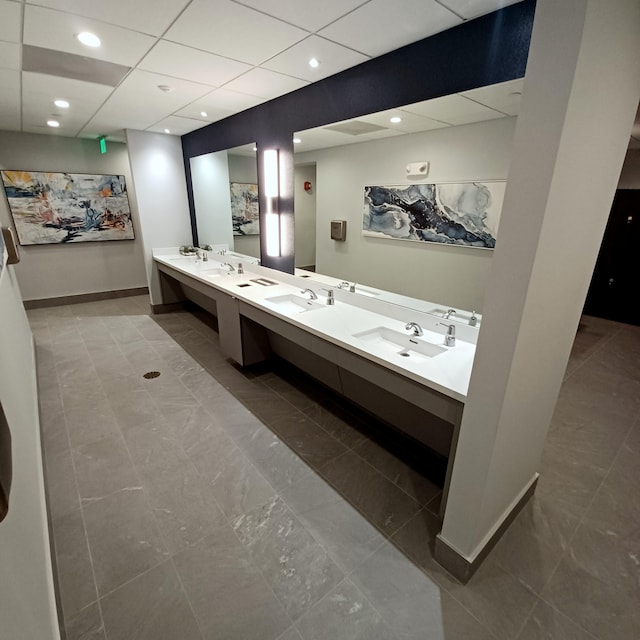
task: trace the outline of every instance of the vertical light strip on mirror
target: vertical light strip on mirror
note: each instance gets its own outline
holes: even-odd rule
[[[266,251],[268,256],[273,257],[281,256],[280,229],[279,194],[279,155],[277,149],[266,149],[263,154],[263,167],[265,199],[267,208],[265,217],[266,231]]]

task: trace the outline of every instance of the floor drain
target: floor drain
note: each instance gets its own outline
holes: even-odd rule
[[[160,376],[160,372],[158,371],[151,371],[144,374],[143,375],[144,378],[147,379],[151,379],[156,378]]]

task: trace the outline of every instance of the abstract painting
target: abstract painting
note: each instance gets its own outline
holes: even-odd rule
[[[6,171],[1,172],[5,190],[20,244],[29,245],[60,243],[75,243],[93,241],[128,240],[135,238],[124,176],[25,171]]]
[[[246,235],[259,235],[259,217],[258,194],[258,188],[257,184],[242,183],[231,182],[230,187],[231,209],[232,217],[233,235],[239,236]]]
[[[495,248],[498,226],[506,185],[504,181],[420,184],[397,186],[364,186],[363,235],[394,239],[421,241],[460,246],[491,249]]]

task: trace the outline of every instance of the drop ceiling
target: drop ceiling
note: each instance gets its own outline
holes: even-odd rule
[[[403,46],[520,0],[301,0],[33,0],[0,0],[0,129],[74,137],[124,140],[124,129],[130,128],[181,135]],[[428,119],[432,128],[470,121],[470,111],[479,119],[512,115],[517,106],[517,96],[501,95],[506,102],[496,103],[494,92],[480,90],[473,95],[463,94],[423,106],[423,112],[405,112],[405,128],[423,131]],[[74,37],[81,31],[93,31],[103,41],[99,49],[88,49]],[[66,111],[55,107],[52,101],[63,98],[71,103]],[[640,146],[639,120],[634,130],[631,146]],[[57,119],[61,126],[54,130],[46,125],[48,119]],[[315,70],[307,64],[312,56],[321,63]],[[370,122],[381,125],[375,116]],[[378,136],[391,135],[383,130]]]
[[[95,138],[103,135],[112,140],[124,140],[124,129],[129,128],[181,135],[423,38],[518,1],[512,0],[300,0],[95,0],[0,0],[0,129],[74,137]],[[97,33],[103,44],[97,49],[86,48],[74,36],[83,30]],[[53,105],[55,99],[67,99],[71,107],[63,110]],[[307,64],[312,56],[321,63],[315,70]],[[52,118],[61,123],[55,130],[45,124]]]

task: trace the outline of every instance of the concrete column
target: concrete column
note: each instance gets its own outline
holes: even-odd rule
[[[534,484],[544,444],[622,166],[640,94],[640,1],[630,0],[538,0],[522,100],[513,145],[512,158],[497,245],[488,282],[481,332],[458,444],[443,527],[436,544],[436,559],[465,581],[481,561],[500,528]]]

